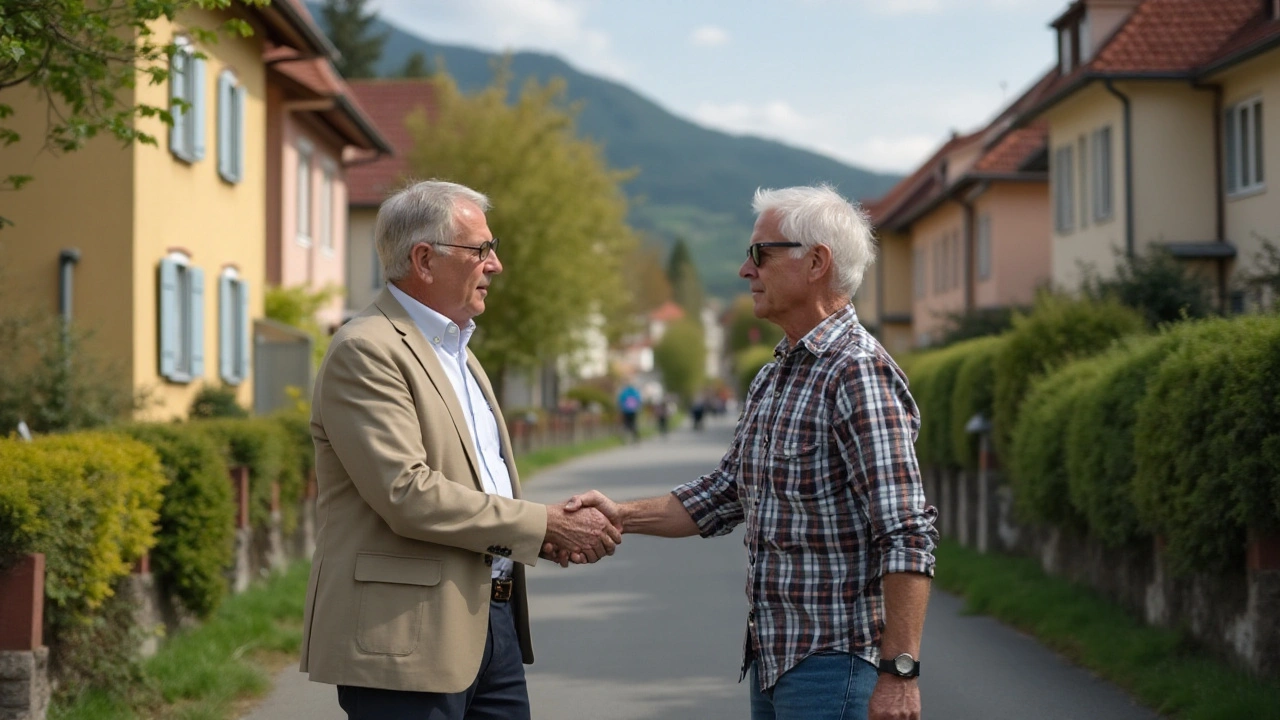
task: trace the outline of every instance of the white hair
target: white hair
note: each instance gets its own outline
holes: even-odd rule
[[[860,207],[846,200],[827,184],[777,189],[757,189],[753,199],[753,208],[758,216],[770,211],[777,218],[780,233],[790,241],[802,243],[803,247],[792,250],[792,257],[799,257],[808,249],[820,244],[830,248],[835,272],[832,282],[832,289],[842,295],[851,298],[860,286],[866,269],[875,259],[875,245],[868,215]]]
[[[385,278],[392,281],[404,278],[410,271],[410,254],[414,246],[420,243],[436,244],[451,242],[456,235],[455,215],[459,201],[467,201],[475,204],[483,213],[489,209],[490,203],[486,196],[463,185],[439,180],[428,180],[412,184],[398,191],[382,203],[377,216],[374,235],[376,248]]]

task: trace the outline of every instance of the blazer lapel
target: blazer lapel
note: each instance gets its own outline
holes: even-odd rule
[[[486,400],[492,410],[500,438],[502,454],[507,466],[514,498],[518,499],[521,495],[517,469],[507,427],[487,374],[473,353],[468,349],[468,359],[467,364],[478,383]]]
[[[410,351],[415,357],[445,403],[473,471],[472,479],[476,489],[484,491],[480,479],[480,466],[476,453],[475,443],[470,433],[466,417],[455,390],[436,352],[428,343],[405,309],[390,291],[384,288],[374,303],[396,330]]]

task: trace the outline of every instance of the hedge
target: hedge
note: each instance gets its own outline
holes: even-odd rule
[[[129,574],[133,566],[155,543],[155,525],[160,513],[160,492],[166,481],[156,454],[146,445],[105,433],[96,432],[38,438],[31,442],[0,439],[0,540],[0,554],[7,563],[30,552],[46,554],[45,598],[50,608],[50,623],[56,634],[59,627],[90,622],[93,613],[113,592],[114,581]]]
[[[1046,523],[1078,527],[1084,525],[1083,520],[1070,503],[1068,476],[1066,466],[1066,432],[1069,421],[1083,398],[1091,392],[1100,372],[1100,360],[1092,359],[1069,364],[1057,371],[1035,381],[1022,406],[1022,410],[1012,435],[1008,466],[1017,509],[1032,520]]]
[[[236,508],[226,463],[214,442],[203,430],[188,424],[140,424],[123,428],[124,432],[155,449],[169,482],[164,491],[159,523],[158,542],[152,553],[152,568],[163,591],[197,616],[206,617],[217,608],[227,591],[225,572],[232,565]]]
[[[1005,341],[1005,336],[994,336],[976,339],[963,344],[966,348],[955,377],[951,401],[950,439],[952,456],[958,465],[967,470],[976,470],[978,466],[978,436],[969,432],[966,427],[971,417],[981,414],[988,422],[992,422],[995,378],[994,366],[995,360]]]
[[[248,466],[250,475],[250,522],[256,529],[269,526],[271,501],[271,483],[278,483],[283,532],[290,533],[297,527],[297,506],[302,496],[304,485],[297,448],[285,426],[269,418],[261,417],[246,419],[216,419],[195,421],[189,424],[208,434],[221,450],[228,466]]]
[[[765,366],[774,361],[773,348],[765,345],[753,345],[739,352],[735,357],[734,364],[741,395],[745,398],[753,380]]]
[[[1135,311],[1110,300],[1102,302],[1070,299],[1043,293],[1036,301],[1031,315],[1015,315],[1013,328],[995,358],[995,382],[993,408],[996,444],[1001,457],[1008,457],[1021,403],[1033,381],[1069,361],[1094,355],[1110,346],[1117,338],[1142,332],[1145,328],[1142,317]]]
[[[1148,529],[1165,540],[1169,567],[1174,573],[1223,571],[1240,565],[1248,529],[1280,529],[1280,444],[1280,318],[1254,317],[1221,322],[1221,326],[1186,338],[1149,379],[1147,394],[1136,407],[1134,499],[1139,518]]]

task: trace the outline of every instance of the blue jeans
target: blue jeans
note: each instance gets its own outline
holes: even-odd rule
[[[875,667],[865,660],[844,652],[821,652],[810,656],[782,675],[773,687],[765,691],[760,690],[758,665],[754,661],[748,676],[750,684],[752,720],[863,720],[867,717],[869,701],[878,679],[878,673]]]

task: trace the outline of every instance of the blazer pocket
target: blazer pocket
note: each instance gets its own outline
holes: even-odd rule
[[[370,553],[357,553],[354,577],[359,590],[360,600],[356,640],[359,650],[368,654],[403,656],[413,653],[419,640],[423,607],[430,599],[431,589],[441,582],[443,564],[441,560]]]

